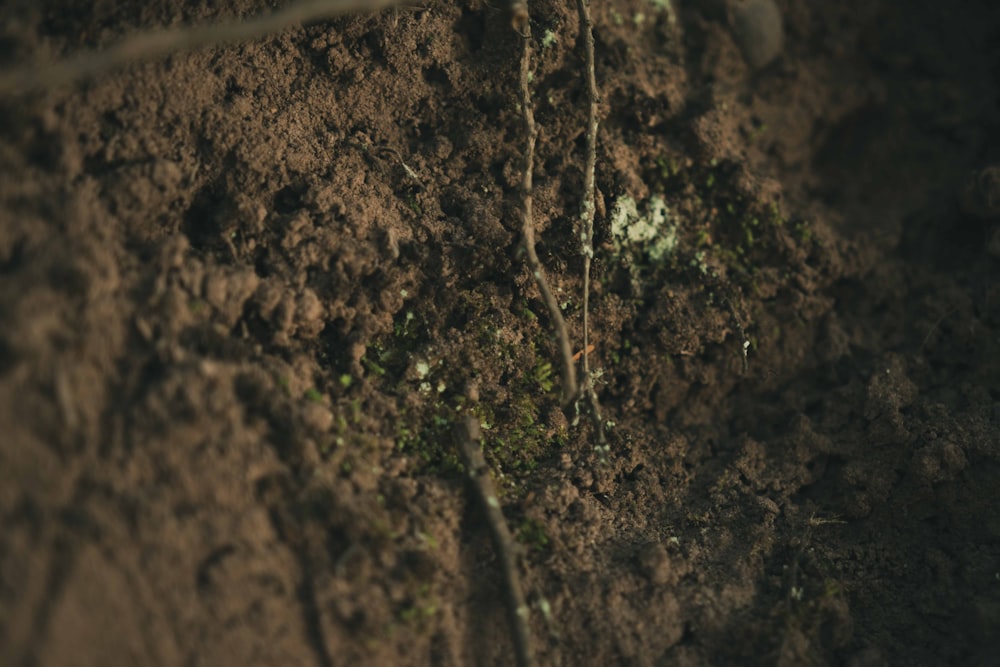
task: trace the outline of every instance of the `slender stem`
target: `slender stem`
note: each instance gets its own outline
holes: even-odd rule
[[[533,112],[529,81],[531,53],[530,38],[530,28],[526,20],[520,69],[520,101],[525,134],[524,163],[522,181],[522,232],[528,265],[537,287],[547,307],[560,350],[564,408],[573,402],[578,393],[575,365],[567,327],[558,303],[549,286],[545,272],[536,252],[532,194],[534,153],[537,133]]]
[[[591,263],[594,255],[593,244],[596,186],[596,150],[598,126],[598,93],[596,83],[594,45],[591,17],[587,0],[576,0],[580,24],[580,34],[584,41],[585,63],[585,74],[588,102],[588,116],[586,128],[586,148],[583,198],[581,208],[581,226],[580,237],[584,262],[583,327],[583,390],[589,400],[599,443],[604,444],[604,433],[599,402],[593,384],[589,361],[589,308]]]

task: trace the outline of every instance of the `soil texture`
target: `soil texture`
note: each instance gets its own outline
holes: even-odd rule
[[[608,447],[601,449],[584,403],[562,410],[556,342],[521,248],[520,190],[524,139],[517,93],[522,39],[504,8],[479,0],[433,1],[312,22],[245,43],[204,47],[127,65],[71,85],[0,96],[0,664],[16,666],[123,665],[505,665],[514,663],[499,560],[450,433],[469,414],[481,424],[486,458],[515,541],[539,665],[995,665],[1000,645],[1000,3],[981,1],[612,0],[592,5],[600,108],[589,352]],[[583,281],[578,225],[583,186],[587,93],[576,3],[536,0],[529,4],[537,139],[533,192],[539,255],[581,353]],[[275,0],[14,1],[0,5],[0,69],[70,58],[143,31],[248,19],[277,9]]]

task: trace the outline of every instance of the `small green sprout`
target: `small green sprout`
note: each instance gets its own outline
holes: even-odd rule
[[[370,371],[377,376],[382,377],[386,375],[386,370],[375,361],[366,356],[361,358],[361,363]]]
[[[553,375],[553,368],[550,362],[546,361],[540,361],[535,367],[533,374],[533,378],[536,384],[545,392],[550,392],[554,388]]]

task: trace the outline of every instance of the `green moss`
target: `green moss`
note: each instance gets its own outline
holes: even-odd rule
[[[520,369],[512,368],[507,360],[498,367],[508,373],[520,371],[520,376],[504,381],[510,397],[504,407],[496,407],[487,402],[471,402],[463,394],[449,388],[463,386],[468,379],[464,351],[427,342],[420,312],[415,309],[397,316],[391,333],[370,343],[362,363],[368,371],[382,379],[384,389],[409,398],[397,414],[393,436],[395,448],[410,457],[419,472],[447,476],[461,474],[464,470],[452,437],[453,425],[468,414],[475,415],[483,430],[483,444],[487,460],[496,471],[500,487],[510,489],[518,477],[502,474],[534,469],[541,458],[552,455],[553,447],[565,441],[565,434],[554,435],[539,417],[556,405],[557,373],[552,361],[548,331],[523,298],[514,301],[512,310],[522,318],[531,354],[526,357],[522,348],[499,339],[492,299],[474,290],[458,295],[455,308],[470,325],[470,344],[488,359],[522,360]]]
[[[538,521],[531,519],[527,519],[522,522],[517,531],[517,538],[519,542],[536,551],[543,551],[548,548],[550,541],[543,527]]]
[[[440,600],[432,594],[432,585],[425,581],[417,584],[407,600],[397,612],[397,617],[400,622],[413,626],[424,627],[427,620],[435,616],[440,608]]]
[[[423,212],[416,200],[411,194],[406,197],[406,203],[408,207],[413,212],[418,216],[422,215]]]
[[[450,475],[461,473],[464,468],[454,446],[451,433],[453,424],[466,414],[475,415],[483,430],[483,445],[488,461],[496,470],[509,472],[534,470],[541,459],[552,455],[554,449],[566,441],[566,433],[553,434],[540,417],[545,405],[549,410],[555,405],[553,369],[550,362],[537,357],[533,371],[525,374],[512,384],[510,400],[505,406],[496,408],[488,403],[478,402],[471,405],[461,396],[441,397],[420,408],[401,413],[397,425],[395,440],[397,450],[416,458],[421,469],[427,472]],[[501,476],[497,477],[500,486],[509,489],[516,485],[516,478]]]
[[[681,172],[681,168],[677,160],[672,158],[662,157],[656,160],[655,162],[659,171],[659,175],[662,182],[677,177]]]
[[[394,335],[398,338],[409,338],[415,336],[416,332],[416,314],[408,309],[402,317],[397,317],[394,323],[393,329]]]

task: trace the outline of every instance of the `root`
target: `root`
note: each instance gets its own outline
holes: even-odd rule
[[[103,51],[79,53],[61,62],[45,65],[25,66],[6,72],[0,72],[0,96],[62,86],[107,72],[141,60],[148,60],[178,52],[204,47],[251,40],[293,26],[352,12],[373,11],[402,4],[401,0],[298,0],[266,16],[226,23],[147,32],[131,36]]]
[[[534,154],[537,132],[535,124],[529,81],[531,52],[530,27],[526,18],[522,21],[515,22],[515,28],[523,28],[523,46],[520,68],[520,103],[525,135],[524,162],[521,193],[522,236],[529,269],[548,310],[560,352],[562,384],[562,404],[565,409],[578,397],[578,387],[572,349],[566,324],[557,301],[550,288],[544,270],[536,252],[535,233],[532,208],[533,168]]]
[[[469,416],[455,425],[454,434],[455,443],[460,451],[469,478],[481,504],[491,531],[494,547],[501,567],[505,585],[507,612],[516,654],[518,667],[529,667],[534,664],[530,640],[529,619],[529,609],[524,596],[517,567],[516,556],[518,546],[510,532],[502,512],[490,472],[480,446],[481,432],[478,420]]]
[[[586,131],[586,148],[583,197],[581,205],[581,226],[580,237],[583,260],[583,346],[582,363],[584,376],[582,390],[588,401],[598,441],[598,447],[602,453],[605,441],[601,410],[589,365],[589,311],[590,273],[593,256],[593,231],[595,212],[596,185],[595,181],[598,120],[598,95],[596,82],[593,32],[588,0],[576,0],[580,24],[580,34],[584,41],[585,63],[585,78],[587,86],[588,116]]]

